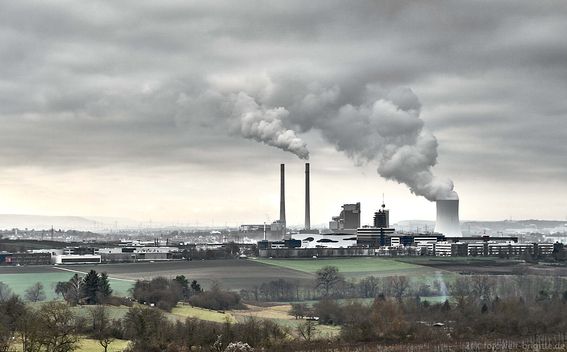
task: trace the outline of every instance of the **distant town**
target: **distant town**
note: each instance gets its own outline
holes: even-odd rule
[[[445,199],[437,201],[437,222],[406,221],[390,225],[390,211],[383,202],[374,214],[372,224],[361,224],[361,203],[342,204],[339,214],[331,217],[327,228],[310,228],[310,164],[305,163],[305,225],[299,229],[286,227],[285,206],[285,164],[280,166],[280,218],[269,224],[244,224],[236,228],[224,227],[171,229],[173,228],[118,229],[100,233],[88,231],[49,229],[13,229],[0,231],[0,265],[18,265],[85,264],[230,258],[246,258],[250,256],[269,258],[311,258],[377,256],[438,256],[518,258],[527,259],[564,258],[564,242],[567,238],[567,223],[559,221],[542,221],[538,220],[460,223],[458,213],[459,199]]]

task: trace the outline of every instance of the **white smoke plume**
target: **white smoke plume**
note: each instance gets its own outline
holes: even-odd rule
[[[269,88],[252,91],[220,92],[213,89],[207,93],[206,106],[203,110],[211,110],[211,106],[218,106],[213,114],[228,122],[230,131],[234,134],[290,152],[302,159],[309,159],[309,152],[306,144],[297,134],[317,129],[325,139],[347,155],[358,165],[376,161],[378,173],[383,177],[408,186],[410,191],[431,201],[439,199],[458,199],[451,180],[435,176],[431,168],[436,165],[438,142],[434,135],[424,128],[424,121],[420,118],[421,104],[411,89],[401,88],[385,91],[371,87],[343,92],[339,86],[324,87],[296,82],[283,81],[269,83]]]
[[[259,103],[257,99],[242,91],[234,93],[224,92],[211,88],[197,95],[181,93],[175,103],[177,108],[176,115],[177,120],[196,122],[203,126],[213,127],[218,126],[228,130],[231,134],[256,141],[294,154],[302,159],[309,159],[309,152],[305,143],[292,128],[288,127],[290,114],[288,110],[281,106],[270,107]]]
[[[265,144],[276,147],[294,154],[303,159],[309,159],[309,152],[306,145],[296,134],[293,130],[284,127],[284,121],[289,115],[289,111],[282,107],[268,108],[261,106],[250,96],[242,92],[233,95],[229,98],[232,120],[232,131],[240,135],[245,138],[252,139]]]
[[[326,140],[336,146],[337,150],[344,152],[358,164],[374,161],[378,163],[377,171],[383,177],[407,185],[410,191],[431,201],[439,199],[458,199],[452,180],[436,177],[432,172],[432,168],[437,162],[437,140],[434,135],[424,128],[424,122],[420,117],[421,105],[416,95],[409,88],[399,88],[386,93],[381,92],[378,97],[368,89],[363,99],[355,105],[345,100],[336,86],[327,90],[320,91],[316,94],[308,94],[291,112],[291,116],[297,115],[299,120],[304,121],[305,129],[319,129]]]
[[[390,92],[384,96],[376,99],[370,99],[357,105],[346,104],[339,107],[335,114],[331,113],[326,119],[318,121],[314,126],[322,131],[327,140],[335,145],[337,149],[345,152],[358,163],[374,161],[378,161],[378,172],[382,177],[407,185],[414,194],[424,197],[431,201],[457,197],[451,180],[437,177],[432,173],[431,169],[437,162],[437,138],[423,127],[423,121],[420,117],[421,104],[413,92],[407,88],[401,88]]]

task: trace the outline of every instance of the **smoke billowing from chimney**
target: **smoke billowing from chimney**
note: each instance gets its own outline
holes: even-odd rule
[[[293,153],[302,159],[309,159],[309,153],[306,143],[297,135],[312,130],[318,131],[323,138],[351,158],[358,165],[376,161],[378,172],[382,177],[407,185],[410,191],[431,201],[438,199],[458,199],[451,180],[435,176],[431,169],[437,162],[437,138],[424,127],[424,122],[420,117],[421,103],[410,88],[399,88],[387,91],[372,85],[367,85],[362,88],[347,84],[344,91],[337,85],[326,87],[311,82],[291,81],[282,78],[246,91],[235,93],[221,93],[211,90],[206,94],[205,107],[196,109],[212,111],[216,116],[229,116],[229,126],[232,133]]]
[[[232,120],[232,131],[240,135],[245,138],[251,139],[292,153],[303,159],[309,159],[309,152],[306,145],[296,134],[293,130],[289,129],[284,126],[284,121],[289,115],[289,111],[282,107],[269,108],[259,105],[251,96],[241,92],[231,97],[233,122]]]
[[[432,172],[432,168],[436,163],[438,142],[434,135],[424,128],[424,122],[420,117],[421,103],[410,88],[400,88],[387,92],[372,92],[369,88],[357,105],[344,100],[339,88],[334,87],[308,96],[294,109],[290,109],[292,117],[299,116],[295,121],[306,129],[318,129],[327,141],[335,145],[336,149],[344,152],[358,164],[374,161],[378,163],[377,171],[383,177],[407,185],[414,194],[423,196],[429,200],[458,198],[451,180],[437,177]]]

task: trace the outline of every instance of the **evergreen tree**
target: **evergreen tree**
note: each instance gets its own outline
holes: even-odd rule
[[[100,274],[99,281],[99,285],[98,290],[99,294],[102,299],[105,299],[111,296],[113,291],[111,289],[108,276],[106,272],[104,272]]]
[[[98,274],[95,270],[91,270],[83,279],[83,295],[87,304],[96,304],[98,301],[98,295],[100,284],[100,278]]]
[[[191,288],[195,293],[199,293],[202,292],[202,289],[199,283],[195,280],[194,279],[191,283]]]
[[[179,275],[175,277],[174,282],[176,282],[181,288],[183,297],[186,299],[189,298],[190,295],[189,290],[189,280],[183,275]]]

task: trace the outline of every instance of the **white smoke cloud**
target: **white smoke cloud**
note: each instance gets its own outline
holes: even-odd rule
[[[309,159],[309,152],[305,143],[296,135],[295,131],[289,129],[284,126],[284,121],[289,115],[289,111],[282,107],[269,108],[260,105],[250,96],[242,92],[231,95],[229,99],[229,106],[232,118],[231,122],[232,132],[236,133],[245,138],[252,139],[265,144],[276,147],[294,154],[303,159]]]
[[[373,162],[377,163],[377,171],[382,177],[407,185],[411,192],[432,201],[439,199],[458,199],[451,180],[435,176],[432,171],[437,162],[438,142],[434,135],[424,127],[424,122],[420,117],[421,103],[410,88],[399,88],[388,91],[367,87],[357,94],[334,85],[328,88],[299,82],[269,82],[270,90],[257,90],[264,93],[238,91],[231,93],[226,92],[220,93],[213,88],[201,100],[200,108],[192,107],[191,111],[211,111],[227,123],[231,133],[249,139],[293,153],[302,159],[309,159],[309,152],[306,144],[297,133],[318,130],[326,140],[348,156],[358,165]]]
[[[319,129],[322,135],[340,151],[344,152],[358,164],[378,162],[377,172],[383,177],[407,185],[410,191],[431,201],[438,199],[453,199],[458,198],[451,180],[435,176],[432,172],[432,168],[437,162],[437,140],[433,134],[424,128],[424,122],[420,117],[421,103],[410,88],[400,88],[385,92],[377,92],[367,88],[362,101],[357,104],[348,102],[335,86],[327,90],[306,94],[306,98],[291,111],[292,115],[297,114],[300,121],[295,121],[303,125],[305,129]]]
[[[431,169],[437,162],[437,151],[438,143],[435,137],[428,131],[424,129],[424,123],[419,116],[421,104],[411,90],[405,88],[392,91],[385,97],[372,102],[364,103],[357,107],[349,105],[341,107],[335,119],[344,120],[344,124],[349,124],[356,130],[344,135],[339,128],[329,132],[323,129],[324,134],[337,139],[336,144],[339,150],[344,150],[358,162],[362,160],[369,161],[378,161],[378,173],[384,178],[402,183],[408,186],[411,192],[424,197],[431,201],[441,198],[447,198],[453,194],[453,184],[451,180],[439,178],[433,175]],[[349,139],[356,135],[360,136],[359,143],[349,143],[344,140]]]

